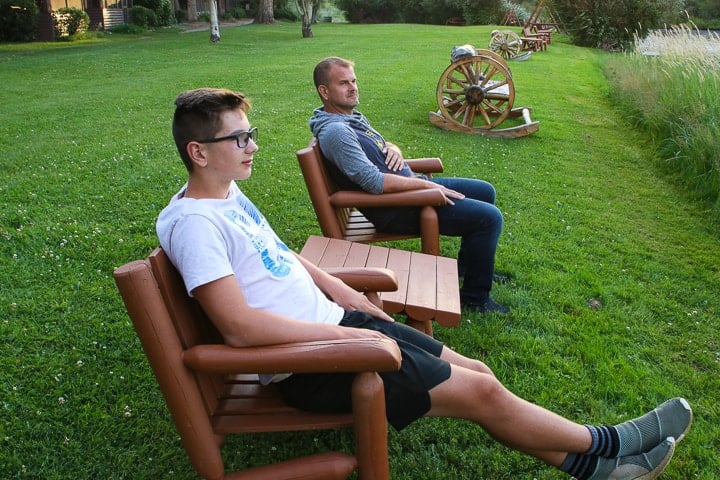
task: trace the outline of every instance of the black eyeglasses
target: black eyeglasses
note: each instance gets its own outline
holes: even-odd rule
[[[254,127],[247,131],[242,131],[229,135],[220,137],[201,140],[196,141],[199,143],[215,143],[227,140],[235,140],[237,144],[238,148],[246,148],[251,138],[254,143],[257,143],[257,139],[258,133],[257,127]]]

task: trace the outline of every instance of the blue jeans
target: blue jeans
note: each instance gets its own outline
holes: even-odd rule
[[[496,249],[503,224],[502,212],[495,206],[496,192],[492,184],[478,179],[437,177],[430,180],[436,183],[464,194],[465,200],[453,200],[455,204],[437,207],[440,235],[461,236],[460,248],[458,254],[458,265],[460,274],[465,276],[460,290],[462,303],[482,303],[488,298],[492,285]],[[393,233],[419,233],[419,208],[383,208],[381,209],[364,209],[363,212],[378,230]]]

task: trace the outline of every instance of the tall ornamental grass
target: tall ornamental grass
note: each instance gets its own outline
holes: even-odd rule
[[[694,196],[713,204],[716,211],[720,211],[720,74],[720,37],[714,33],[704,33],[684,27],[676,27],[667,30],[657,31],[643,39],[636,38],[634,51],[608,62],[608,72],[613,88],[613,96],[618,105],[629,114],[634,122],[650,135],[659,150],[659,158],[669,171],[675,173]]]

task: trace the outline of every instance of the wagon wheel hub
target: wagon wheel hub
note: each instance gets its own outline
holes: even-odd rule
[[[465,88],[465,99],[469,104],[474,105],[479,105],[484,101],[485,97],[485,91],[482,87],[475,85]]]

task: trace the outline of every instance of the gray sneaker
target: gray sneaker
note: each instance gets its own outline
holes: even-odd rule
[[[600,456],[598,465],[595,471],[588,480],[652,480],[657,478],[665,469],[673,455],[675,448],[675,440],[671,437],[668,438],[648,452],[637,455],[620,457],[615,459],[601,458]]]
[[[633,455],[649,451],[666,438],[671,436],[677,444],[683,439],[689,430],[692,422],[693,416],[692,410],[688,402],[683,398],[678,397],[668,400],[653,410],[638,418],[614,426],[617,430],[620,440],[619,456]]]

